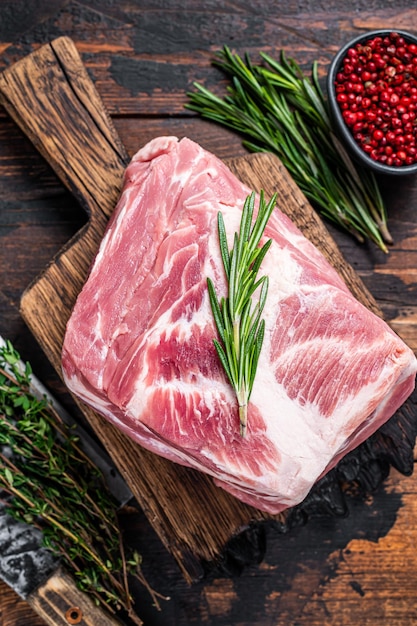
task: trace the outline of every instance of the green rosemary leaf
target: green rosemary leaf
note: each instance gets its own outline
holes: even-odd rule
[[[251,244],[253,248],[258,245],[261,238],[265,229],[267,223],[271,215],[276,203],[277,194],[273,195],[269,203],[265,206],[264,195],[261,190],[260,199],[260,207],[259,211],[258,218],[255,222],[251,235]]]
[[[214,318],[217,330],[218,330],[220,337],[223,342],[225,341],[223,326],[222,315],[217,299],[214,287],[212,280],[208,276],[207,283],[210,303]]]
[[[235,392],[239,409],[240,433],[245,436],[247,428],[247,411],[248,403],[253,387],[264,334],[264,321],[260,319],[266,302],[269,281],[267,276],[256,277],[271,243],[269,239],[261,248],[259,245],[276,202],[276,193],[267,204],[262,190],[260,194],[257,214],[254,219],[255,193],[251,193],[244,202],[239,230],[234,234],[232,250],[226,249],[227,238],[223,218],[218,217],[219,241],[226,276],[228,283],[227,296],[218,300],[212,280],[208,276],[207,281],[210,303],[215,323],[220,339],[213,340],[220,361]],[[259,298],[253,308],[252,297],[259,290]]]
[[[243,209],[240,227],[239,234],[239,256],[241,255],[244,244],[248,242],[251,229],[252,222],[254,209],[255,205],[255,195],[251,194],[245,201]]]
[[[229,276],[230,270],[230,258],[228,248],[226,232],[222,214],[219,211],[218,216],[218,222],[219,242],[223,265],[227,276]]]
[[[214,338],[213,342],[217,351],[220,361],[228,377],[230,382],[233,386],[234,380],[231,374],[231,372],[228,363],[228,358],[221,344],[215,339]]]
[[[247,332],[247,346],[248,352],[252,351],[255,344],[258,331],[261,322],[261,318],[262,312],[264,307],[258,303],[253,312],[249,320]],[[267,281],[263,287],[265,291],[264,297],[266,298],[268,287]]]
[[[238,259],[239,261],[238,252],[238,246],[239,242],[237,233],[235,233],[234,238],[234,244],[230,254],[231,261],[230,268],[230,272],[228,278],[230,287],[229,291],[228,300],[228,306],[230,317],[233,320],[235,316],[235,299],[237,291],[238,285]]]
[[[265,331],[265,324],[264,320],[261,320],[256,336],[253,350],[251,356],[250,368],[251,376],[249,383],[250,385],[249,390],[248,401],[253,390],[254,379],[256,371],[261,350],[263,343]]]
[[[260,278],[256,283],[252,275],[247,280],[243,279],[245,286],[241,289],[241,293],[238,301],[238,305],[236,308],[237,311],[242,311],[247,303],[250,303],[250,300],[255,291],[265,283],[265,277]]]
[[[252,270],[256,275],[259,270],[260,266],[265,256],[269,249],[272,244],[272,240],[268,240],[262,247],[254,260],[254,262]]]
[[[264,276],[262,280],[262,286],[259,299],[259,303],[258,306],[259,306],[260,312],[262,312],[265,306],[269,285],[269,280],[268,276]]]

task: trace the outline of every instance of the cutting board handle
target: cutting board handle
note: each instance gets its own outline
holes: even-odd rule
[[[119,195],[124,171],[128,160],[128,156],[72,40],[67,37],[61,37],[31,53],[0,74],[0,102],[50,165],[62,181],[92,218],[106,221],[113,210]]]

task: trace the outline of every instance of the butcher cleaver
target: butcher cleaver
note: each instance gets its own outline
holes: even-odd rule
[[[84,626],[120,626],[121,622],[97,606],[87,594],[80,591],[71,577],[62,567],[58,558],[49,550],[42,545],[42,534],[37,528],[16,520],[7,512],[7,508],[0,504],[0,577],[43,618],[46,624],[53,626],[67,626],[73,624]],[[72,427],[72,432],[78,436],[80,444],[84,451],[101,471],[109,489],[121,507],[132,498],[132,494],[106,453],[55,399],[33,374],[31,380],[31,392],[38,397],[46,397],[65,422]],[[4,346],[4,340],[0,335],[0,346]]]

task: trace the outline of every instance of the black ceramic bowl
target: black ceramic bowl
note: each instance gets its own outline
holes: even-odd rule
[[[385,37],[394,32],[402,36],[407,43],[413,43],[417,44],[417,37],[404,31],[394,29],[390,29],[370,31],[351,40],[342,47],[331,62],[327,77],[327,88],[329,105],[333,120],[341,138],[347,146],[351,154],[357,162],[371,169],[375,172],[392,175],[404,175],[417,173],[417,162],[410,165],[389,165],[375,160],[366,153],[355,140],[351,131],[343,119],[342,113],[336,98],[336,94],[335,83],[337,75],[343,65],[343,61],[346,56],[349,49],[360,43],[364,43],[377,36]]]

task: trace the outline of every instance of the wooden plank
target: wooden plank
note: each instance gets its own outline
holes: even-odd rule
[[[96,91],[87,75],[72,41],[63,37],[42,48],[5,71],[0,77],[0,97],[2,104],[28,136],[89,214],[89,221],[24,293],[21,303],[22,315],[56,370],[60,373],[60,353],[66,323],[119,194],[126,160],[126,153]],[[95,412],[80,404],[82,410],[112,457],[162,541],[174,556],[188,581],[200,576],[203,562],[217,560],[229,540],[250,524],[268,519],[284,524],[288,513],[273,517],[245,505],[214,485],[210,478],[205,475],[174,464],[139,447]],[[230,160],[229,165],[243,181],[256,190],[264,189],[267,195],[278,192],[280,206],[322,251],[343,276],[355,295],[376,313],[380,313],[375,301],[351,267],[346,263],[323,225],[277,158],[269,154],[259,154]]]
[[[45,626],[45,621],[30,607],[28,603],[15,593],[4,581],[0,580],[0,623],[4,626],[17,626],[18,624],[34,626]]]
[[[210,19],[207,15],[208,8],[191,2],[186,6],[173,0],[162,5],[142,3],[139,10],[135,2],[124,1],[116,3],[64,3],[61,11],[54,15],[49,6],[39,8],[29,19],[41,25],[45,13],[51,13],[49,27],[50,33],[75,33],[77,47],[89,65],[90,75],[102,94],[107,109],[112,116],[149,116],[184,115],[185,94],[196,80],[220,92],[225,88],[220,73],[207,62],[224,43],[241,53],[249,51],[255,60],[261,49],[273,55],[281,48],[290,51],[304,68],[309,68],[312,59],[318,59],[321,77],[337,48],[351,37],[368,29],[390,28],[394,22],[397,28],[408,29],[410,24],[416,23],[417,11],[415,7],[372,6],[371,10],[352,15],[351,5],[341,6],[337,0],[313,8],[291,0],[281,7],[267,7],[264,2],[251,3],[247,0],[238,4],[215,1],[210,3]],[[25,38],[18,42],[24,22],[10,19],[10,31],[5,23],[3,30],[9,38],[15,29],[16,37],[8,43],[3,43],[4,49],[0,62],[0,69],[12,64],[47,41],[44,31],[30,42]]]

